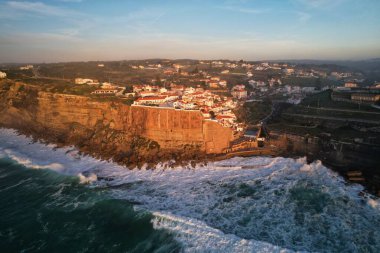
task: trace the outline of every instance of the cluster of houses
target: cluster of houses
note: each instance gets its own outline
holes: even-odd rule
[[[112,94],[121,95],[124,93],[125,89],[126,88],[122,86],[118,86],[108,82],[105,82],[101,83],[97,80],[86,78],[76,78],[75,80],[75,84],[84,85],[84,84],[97,87],[99,88],[92,92],[92,94],[102,95],[103,94]]]
[[[95,85],[99,85],[100,83],[96,80],[85,78],[75,78],[75,84],[82,84]]]
[[[226,88],[227,86],[227,82],[226,80],[222,80],[220,77],[216,76],[206,76],[206,78],[198,80],[205,83],[208,87],[213,88]]]
[[[133,92],[126,93],[125,88],[108,83],[100,83],[96,80],[81,78],[74,79],[76,84],[82,84],[93,85],[99,88],[91,93],[101,95],[106,94],[134,98],[133,106],[145,106],[168,107],[185,110],[199,110],[205,119],[215,120],[226,126],[233,128],[238,131],[244,129],[237,122],[236,116],[233,112],[240,100],[255,99],[259,100],[269,96],[294,104],[298,104],[308,95],[318,92],[313,81],[310,86],[283,85],[281,78],[294,77],[308,77],[312,78],[321,77],[328,78],[332,75],[335,79],[353,77],[353,73],[329,72],[322,70],[307,69],[284,63],[271,63],[267,62],[257,63],[249,63],[241,61],[200,61],[195,64],[203,64],[203,67],[189,63],[180,64],[169,61],[160,61],[160,63],[153,63],[148,62],[130,65],[131,69],[144,70],[158,70],[164,78],[158,77],[143,85],[133,85]],[[371,92],[366,94],[355,92],[348,98],[352,100],[369,101],[379,101],[379,96]],[[236,76],[231,80],[231,75],[241,75],[243,84],[229,86],[227,81],[236,80]],[[346,83],[343,89],[357,89],[356,83]],[[229,91],[233,98],[217,95]],[[260,74],[256,71],[268,71],[273,74],[262,73]]]
[[[325,69],[318,69],[298,67],[298,66],[285,63],[275,63],[265,62],[257,63],[235,62],[212,61],[211,64],[213,67],[217,67],[222,68],[221,74],[228,74],[235,69],[242,68],[247,70],[246,74],[248,77],[252,77],[252,71],[276,71],[283,74],[285,76],[290,76],[310,78],[316,78],[320,77],[324,78],[328,78],[332,80],[345,80],[354,76],[361,76],[361,73],[329,71]]]
[[[245,88],[245,85],[236,85],[232,88],[231,92],[232,96],[237,99],[241,100],[243,99],[247,99],[248,96],[247,91]]]
[[[215,120],[224,126],[232,128],[237,131],[243,131],[243,125],[236,122],[236,116],[233,111],[238,103],[231,98],[214,94],[209,90],[199,87],[186,87],[182,85],[172,84],[167,88],[151,85],[133,85],[133,91],[137,97],[133,104],[135,106],[148,106],[169,107],[186,110],[199,110],[205,119]]]
[[[124,92],[125,91],[125,87],[121,86],[118,86],[108,82],[103,82],[100,87],[100,89],[98,89],[92,92],[92,94],[113,94],[121,96]]]

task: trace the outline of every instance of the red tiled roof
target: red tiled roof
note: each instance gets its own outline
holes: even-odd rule
[[[176,93],[172,92],[164,92],[162,93],[161,94],[161,95],[172,96],[178,96]]]

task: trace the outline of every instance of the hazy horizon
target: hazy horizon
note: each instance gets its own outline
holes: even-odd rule
[[[111,1],[67,0],[37,1],[0,1],[0,63],[40,63],[84,61],[101,61],[140,60],[157,58],[168,59],[223,59],[256,61],[269,60],[337,60],[366,60],[380,57],[380,34],[378,30],[380,23],[380,1],[370,0],[363,1],[347,0],[337,0],[333,2],[325,0],[254,1],[247,0],[231,1],[169,1]]]
[[[322,64],[326,63],[326,64],[330,63],[334,64],[336,62],[348,62],[375,61],[380,60],[379,58],[352,59],[264,59],[260,60],[242,59],[221,59],[223,58],[217,59],[218,58],[212,59],[207,59],[185,58],[142,58],[140,59],[133,59],[99,60],[93,59],[95,60],[84,60],[62,61],[31,61],[9,62],[0,62],[0,64],[20,65],[21,64],[49,64],[72,63],[84,63],[88,62],[105,63],[109,62],[130,61],[149,61],[158,60],[179,61],[183,60],[200,61],[238,61],[242,60],[245,62],[280,62],[278,63],[285,62],[289,63],[292,62],[321,62]]]

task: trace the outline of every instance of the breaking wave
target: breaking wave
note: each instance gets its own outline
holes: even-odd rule
[[[380,209],[379,200],[368,194],[363,194],[363,187],[356,184],[348,184],[342,177],[323,166],[319,160],[308,165],[304,159],[258,157],[248,158],[234,158],[192,168],[187,166],[171,169],[161,163],[153,170],[147,168],[130,170],[107,161],[100,161],[87,156],[80,156],[73,147],[55,149],[50,145],[35,143],[31,144],[29,139],[15,134],[12,130],[0,129],[0,156],[8,157],[30,168],[48,168],[67,175],[77,175],[82,183],[87,183],[91,187],[105,189],[115,198],[128,200],[133,203],[136,209],[149,210],[154,216],[152,222],[156,228],[165,228],[173,232],[187,252],[221,251],[228,252],[286,252],[290,251],[331,252],[380,252]]]

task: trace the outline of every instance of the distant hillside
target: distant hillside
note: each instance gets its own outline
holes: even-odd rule
[[[314,60],[310,59],[296,60],[283,60],[269,61],[272,62],[286,62],[296,64],[320,65],[336,65],[343,66],[362,71],[369,71],[380,70],[380,58],[373,58],[375,59],[361,60],[355,61],[333,60]]]

